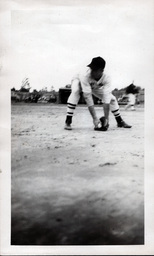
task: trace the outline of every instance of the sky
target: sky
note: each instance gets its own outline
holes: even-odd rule
[[[30,0],[22,1],[10,1],[6,0],[2,7],[1,16],[6,15],[8,7],[10,10],[9,23],[10,25],[8,31],[3,35],[2,50],[3,55],[1,67],[2,75],[6,76],[5,67],[8,63],[9,76],[7,76],[7,81],[10,87],[14,87],[20,89],[23,79],[28,77],[32,89],[40,90],[46,86],[49,91],[52,86],[57,90],[62,87],[71,83],[72,77],[90,63],[93,57],[100,56],[106,60],[106,73],[111,77],[113,89],[125,87],[134,81],[134,83],[144,89],[146,84],[153,82],[153,53],[152,49],[153,45],[153,12],[154,2],[151,0],[112,0],[62,1],[49,1],[51,0],[37,1]]]

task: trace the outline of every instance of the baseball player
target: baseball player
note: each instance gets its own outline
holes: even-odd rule
[[[132,83],[132,84],[129,85],[126,89],[126,93],[128,96],[128,104],[126,105],[125,110],[129,109],[130,107],[130,110],[134,111],[136,110],[135,108],[136,98],[136,94],[139,93],[140,88],[136,86]]]
[[[118,127],[131,128],[131,126],[125,123],[121,117],[118,103],[115,96],[112,93],[111,85],[109,79],[104,72],[104,70],[106,63],[104,59],[100,57],[96,57],[92,59],[91,63],[87,66],[85,70],[81,72],[74,77],[73,77],[71,86],[72,90],[67,102],[67,114],[64,128],[67,130],[72,130],[71,124],[74,111],[78,103],[80,96],[80,92],[82,91],[87,105],[90,113],[92,117],[94,125],[94,130],[102,131],[106,131],[109,126],[109,111],[111,110],[117,122]],[[103,102],[104,116],[100,121],[98,118],[94,107],[94,103],[92,95],[94,95],[98,98]]]

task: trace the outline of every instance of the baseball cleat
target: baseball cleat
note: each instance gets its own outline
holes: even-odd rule
[[[133,127],[129,125],[123,121],[120,122],[120,124],[119,122],[117,126],[123,128],[121,127],[125,128],[129,128]]]
[[[64,129],[68,130],[72,130],[71,124],[65,123]]]

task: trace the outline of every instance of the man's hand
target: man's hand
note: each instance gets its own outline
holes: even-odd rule
[[[108,119],[104,118],[104,126],[107,126],[108,124]]]
[[[99,119],[97,117],[96,112],[93,104],[92,106],[91,106],[88,107],[88,108],[91,115],[93,119],[93,122],[96,128],[97,126],[98,128],[99,122],[101,126],[101,123]]]
[[[107,122],[108,122],[109,118],[110,104],[104,103],[103,105],[104,113],[106,121]]]
[[[101,127],[101,123],[99,119],[95,118],[97,119],[93,119],[93,121],[95,128],[100,128]]]
[[[100,119],[101,124],[100,127],[95,127],[94,130],[99,131],[107,131],[109,127],[109,124],[107,120],[103,115]]]

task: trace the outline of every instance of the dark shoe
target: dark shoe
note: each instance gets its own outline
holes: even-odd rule
[[[129,125],[123,121],[120,122],[120,124],[119,122],[117,126],[120,127],[126,128],[130,128],[133,127]]]
[[[65,123],[65,125],[64,129],[68,130],[72,130],[71,124]]]

